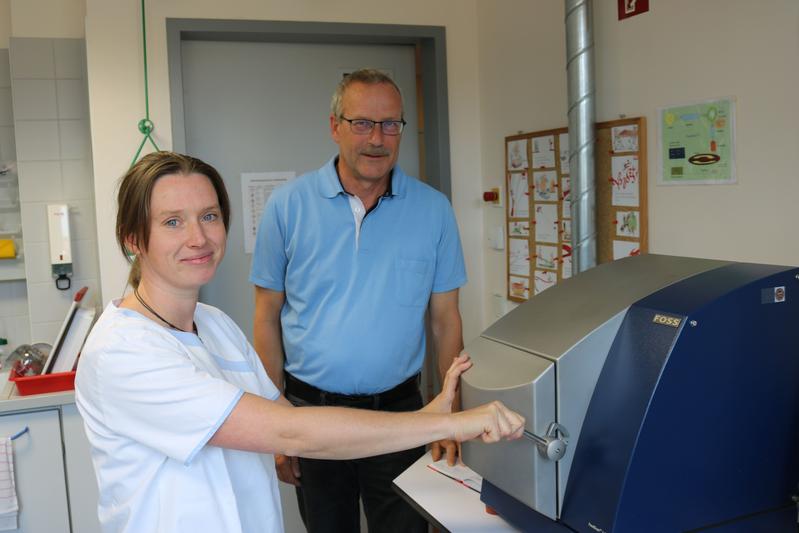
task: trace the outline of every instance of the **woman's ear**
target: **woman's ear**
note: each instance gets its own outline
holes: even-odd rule
[[[135,256],[140,255],[141,251],[137,245],[137,242],[134,236],[130,236],[125,239],[125,247],[129,254]]]

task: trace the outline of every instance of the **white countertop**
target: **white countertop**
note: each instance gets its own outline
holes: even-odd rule
[[[433,461],[429,451],[393,481],[413,507],[434,525],[454,533],[472,533],[483,532],[498,533],[519,531],[498,516],[489,514],[485,510],[485,504],[480,501],[480,495],[473,490],[427,467]]]

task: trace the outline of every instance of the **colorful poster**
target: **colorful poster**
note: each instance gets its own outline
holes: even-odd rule
[[[525,171],[520,173],[513,173],[509,174],[508,183],[509,198],[508,205],[508,218],[529,218],[529,189],[527,175]]]
[[[545,172],[533,172],[533,181],[534,201],[557,201],[558,197],[557,175],[555,171],[547,171]]]
[[[530,270],[529,244],[527,239],[510,238],[509,241],[509,272],[514,275],[529,276]]]
[[[571,190],[569,177],[563,177],[561,180],[561,190],[560,192],[562,200],[562,218],[571,218],[571,198],[570,194]]]
[[[640,255],[640,243],[636,242],[613,240],[613,260],[615,260],[626,257]]]
[[[569,138],[568,134],[559,134],[559,148],[560,170],[562,174],[570,174],[569,149]]]
[[[628,206],[637,207],[639,204],[639,183],[638,156],[616,156],[612,157],[611,168],[612,174],[611,178],[612,188],[612,205],[617,206]]]
[[[537,169],[540,168],[555,168],[554,138],[553,134],[548,136],[538,137],[532,139],[532,151],[533,167]]]
[[[639,211],[617,211],[615,220],[616,226],[616,236],[638,238],[640,237],[639,218]]]
[[[507,165],[509,170],[520,170],[528,168],[527,143],[527,139],[522,139],[524,140],[510,141],[507,145]]]
[[[612,148],[614,152],[631,152],[638,151],[639,147],[638,138],[638,124],[631,124],[611,128]]]
[[[524,237],[529,236],[529,222],[509,222],[508,229],[508,235],[511,237]]]
[[[536,245],[536,267],[544,269],[557,269],[557,256],[558,250],[556,246],[544,245]]]
[[[536,204],[535,209],[535,241],[542,242],[558,244],[558,229],[557,204]]]
[[[734,159],[734,116],[735,112],[734,101],[730,99],[717,99],[694,104],[659,109],[659,128],[661,135],[660,155],[662,162],[662,171],[658,181],[662,184],[727,184],[736,182]]]
[[[529,278],[523,277],[509,276],[509,296],[524,299],[529,299],[530,291],[530,282]]]
[[[548,271],[536,270],[534,277],[534,294],[538,294],[555,285],[557,281],[557,273],[552,271]]]

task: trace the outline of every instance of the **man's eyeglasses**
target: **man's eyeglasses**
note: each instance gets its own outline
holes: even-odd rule
[[[352,132],[359,135],[363,135],[371,133],[376,125],[380,125],[383,135],[395,136],[401,134],[402,131],[406,123],[404,119],[396,120],[374,121],[366,119],[349,119],[343,116],[339,119],[349,122]]]

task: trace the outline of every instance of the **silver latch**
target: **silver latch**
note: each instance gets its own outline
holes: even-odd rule
[[[539,436],[527,430],[524,430],[524,436],[535,443],[541,455],[545,458],[554,461],[558,461],[563,458],[567,450],[569,434],[565,427],[555,422],[551,422],[548,427],[544,437]]]

